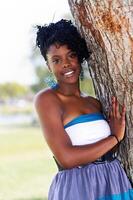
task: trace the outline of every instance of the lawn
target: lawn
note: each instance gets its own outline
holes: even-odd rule
[[[54,175],[57,171],[57,169],[51,154],[43,137],[42,133],[40,129],[36,127],[5,127],[1,127],[0,130],[0,200],[47,200],[47,194],[50,183]]]

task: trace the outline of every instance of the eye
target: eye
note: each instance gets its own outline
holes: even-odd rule
[[[59,64],[60,63],[60,59],[56,58],[52,60],[52,63],[55,64]]]
[[[70,58],[76,58],[77,57],[77,53],[75,52],[71,52],[69,55]]]

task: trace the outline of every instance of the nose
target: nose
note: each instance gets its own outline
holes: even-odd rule
[[[68,63],[64,63],[63,67],[66,68],[68,68],[70,65]]]
[[[65,60],[64,58],[63,67],[66,68],[70,66],[70,62],[68,58],[66,58]]]

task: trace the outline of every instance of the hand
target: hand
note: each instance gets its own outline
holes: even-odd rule
[[[114,98],[113,96],[112,101],[112,106],[111,110],[109,114],[109,124],[111,131],[114,136],[115,134],[119,141],[120,141],[124,138],[125,128],[125,114],[126,112],[125,105],[122,106],[122,111],[120,114],[118,102],[115,96]]]

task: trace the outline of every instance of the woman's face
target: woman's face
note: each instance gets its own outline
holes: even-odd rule
[[[47,55],[48,66],[49,68],[54,74],[59,84],[60,83],[75,83],[78,81],[80,73],[81,68],[78,57],[76,53],[70,49],[68,49],[67,45],[63,45],[53,44],[55,45],[51,45],[48,50]]]

